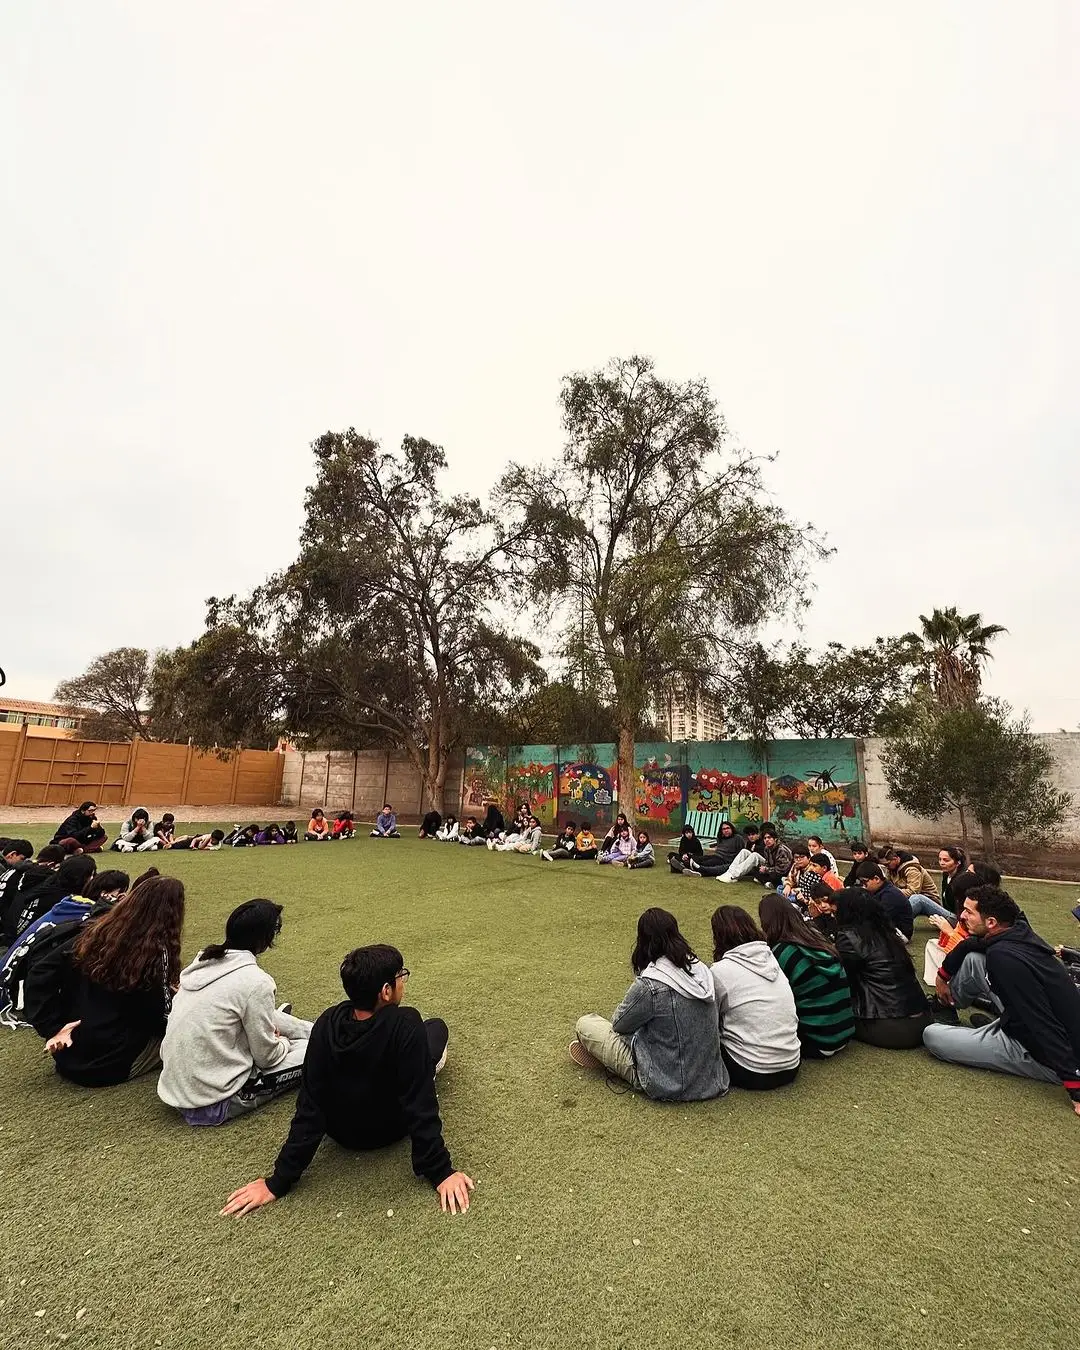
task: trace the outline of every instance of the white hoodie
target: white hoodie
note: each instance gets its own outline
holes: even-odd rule
[[[275,983],[259,966],[253,952],[228,948],[221,960],[203,962],[201,955],[181,973],[179,990],[174,998],[161,1051],[162,1069],[158,1084],[158,1096],[169,1105],[183,1110],[213,1105],[235,1095],[256,1070],[267,1071],[277,1066],[291,1050],[289,1039],[275,1034]]]
[[[721,1041],[724,1049],[739,1066],[756,1073],[778,1073],[798,1067],[800,1060],[800,1044],[797,1033],[798,1021],[794,997],[789,982],[765,941],[753,941],[731,948],[711,969],[719,1013]]]

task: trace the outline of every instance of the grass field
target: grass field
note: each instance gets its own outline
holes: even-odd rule
[[[1080,1126],[1063,1092],[1042,1085],[938,1065],[921,1052],[885,1052],[854,1044],[834,1064],[807,1063],[792,1089],[692,1105],[661,1105],[619,1093],[570,1064],[565,1050],[580,1011],[610,1012],[629,982],[628,957],[638,912],[652,903],[670,907],[703,957],[720,887],[655,871],[637,874],[404,840],[378,844],[365,838],[330,846],[156,855],[151,861],[187,883],[185,958],[221,934],[225,915],[242,899],[264,895],[285,904],[285,931],[263,962],[299,1015],[312,1015],[341,997],[336,968],[347,948],[378,939],[399,945],[413,973],[406,1000],[450,1023],[450,1059],[439,1089],[451,1157],[479,1183],[469,1214],[440,1215],[432,1189],[412,1176],[407,1143],[375,1155],[349,1155],[328,1142],[291,1195],[243,1221],[217,1217],[232,1188],[268,1171],[291,1118],[291,1098],[220,1130],[191,1131],[157,1099],[153,1078],[93,1093],[58,1081],[33,1032],[0,1033],[1,1346],[110,1347],[410,1347],[884,1347],[1062,1347],[1075,1345],[1080,1221]],[[1010,888],[1049,941],[1070,937],[1072,889],[1034,882]],[[721,897],[755,906],[759,891],[744,884]],[[108,857],[136,874],[145,859]]]

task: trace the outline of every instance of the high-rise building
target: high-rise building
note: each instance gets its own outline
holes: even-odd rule
[[[652,719],[662,731],[666,739],[674,742],[719,740],[725,737],[725,726],[722,709],[718,703],[706,695],[697,687],[688,687],[683,681],[671,682],[662,694],[653,701],[649,710]]]

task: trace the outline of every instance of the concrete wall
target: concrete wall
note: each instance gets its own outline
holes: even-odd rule
[[[289,748],[285,756],[281,801],[283,805],[309,809],[320,806],[329,813],[337,809],[351,809],[359,820],[372,820],[386,800],[393,804],[400,821],[416,822],[429,807],[419,775],[404,754],[391,751],[319,751],[301,752]],[[451,758],[446,777],[444,801],[438,809],[443,813],[457,813],[461,797],[463,759]]]
[[[890,800],[881,764],[882,738],[867,738],[863,744],[863,762],[866,792],[866,812],[873,842],[892,842],[927,851],[943,844],[959,843],[961,838],[959,819],[953,812],[937,821],[921,820],[908,814]],[[999,852],[1004,861],[1049,863],[1040,867],[1038,875],[1080,876],[1080,733],[1039,733],[1053,755],[1055,768],[1053,778],[1056,786],[1072,794],[1073,803],[1057,844],[1052,850],[1030,848],[1022,841],[999,841]],[[981,853],[981,831],[976,821],[968,821],[969,843],[976,857]]]

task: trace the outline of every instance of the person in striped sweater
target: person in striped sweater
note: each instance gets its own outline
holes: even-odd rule
[[[842,964],[833,945],[812,925],[806,922],[793,904],[778,894],[768,892],[759,903],[759,917],[762,930],[793,991],[798,1019],[798,1033],[804,1058],[829,1058],[843,1049],[854,1035],[855,1027],[849,984]]]

